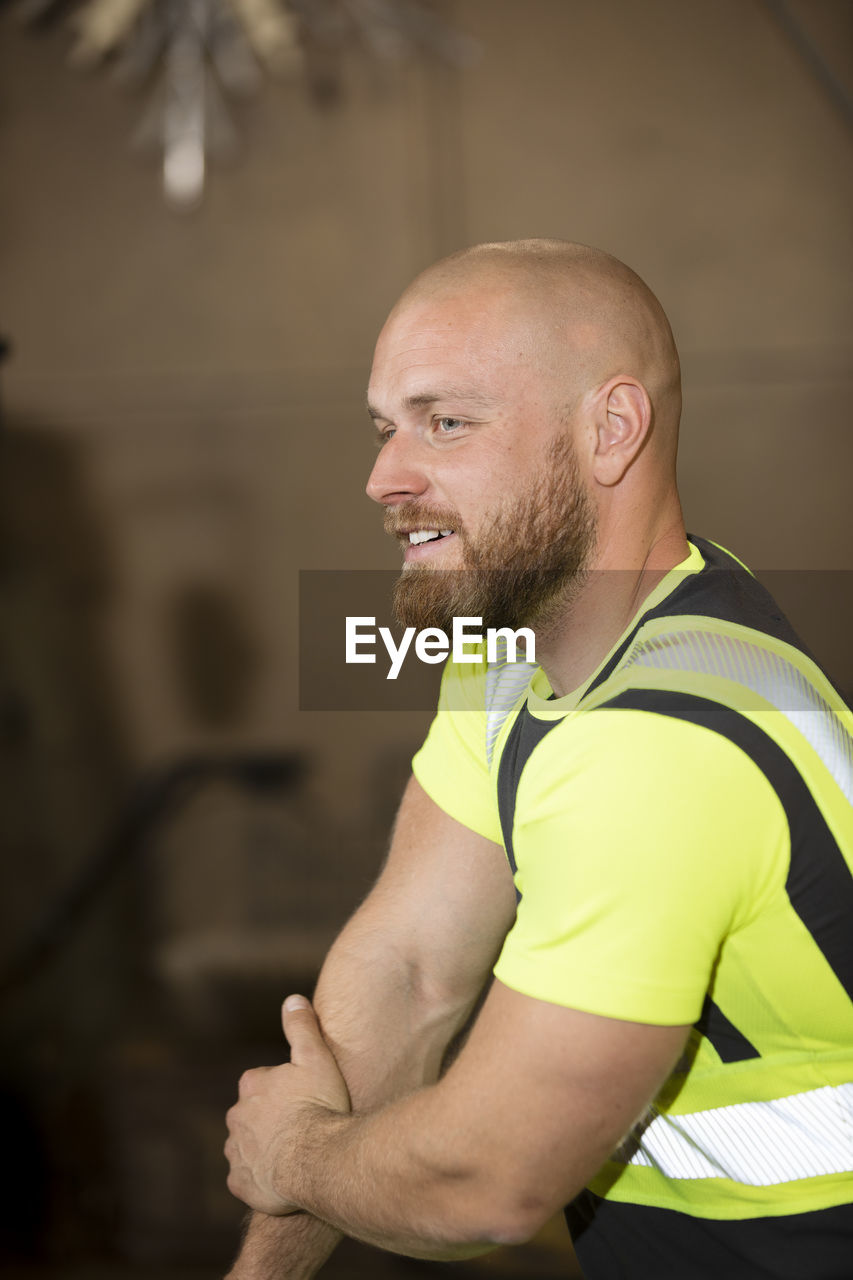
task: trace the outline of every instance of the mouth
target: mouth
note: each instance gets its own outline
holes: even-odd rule
[[[398,535],[404,550],[404,560],[407,564],[429,559],[436,554],[436,549],[457,536],[453,529],[413,529],[411,530],[401,530]]]
[[[407,537],[410,545],[419,545],[430,541],[451,536],[454,531],[449,530],[413,530],[408,532]]]

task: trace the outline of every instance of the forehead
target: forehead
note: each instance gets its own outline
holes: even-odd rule
[[[398,306],[386,324],[377,343],[368,393],[371,404],[393,411],[399,400],[433,396],[437,388],[453,388],[472,397],[508,397],[521,393],[531,380],[534,348],[528,325],[507,306],[507,299],[478,293],[418,300]]]

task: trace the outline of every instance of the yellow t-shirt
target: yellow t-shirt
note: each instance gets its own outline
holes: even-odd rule
[[[766,592],[736,560],[712,544],[693,538],[689,556],[658,587],[594,676],[574,694],[554,700],[541,669],[448,665],[437,716],[413,767],[420,783],[445,812],[506,848],[519,896],[518,914],[494,969],[501,982],[529,996],[612,1017],[658,1024],[695,1023],[684,1060],[631,1138],[590,1185],[605,1197],[718,1219],[790,1214],[853,1200],[853,716],[803,647]]]

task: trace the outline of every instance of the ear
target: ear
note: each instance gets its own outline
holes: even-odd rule
[[[599,393],[599,411],[597,415],[595,449],[593,459],[593,474],[598,483],[609,487],[619,483],[643,446],[652,425],[652,408],[650,398],[644,386],[637,380],[627,375],[618,375],[604,384]]]

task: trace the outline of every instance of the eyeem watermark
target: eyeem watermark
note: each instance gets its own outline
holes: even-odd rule
[[[449,637],[438,631],[425,631],[420,640],[393,622],[392,597],[399,569],[379,570],[301,570],[299,576],[298,707],[305,712],[435,713],[444,658],[450,657],[455,638],[448,620]],[[853,570],[772,570],[757,575],[842,689],[853,691],[853,652],[848,639],[853,626]],[[509,639],[506,658],[532,663],[541,646],[526,638],[524,629],[516,633],[493,632],[491,653],[479,619],[458,618],[456,626],[456,660],[493,660],[502,664],[504,640]],[[460,712],[484,712],[487,681],[476,679],[447,686],[445,704]],[[758,695],[742,686],[747,709],[764,706]],[[483,665],[463,667],[475,677],[484,673]]]
[[[454,663],[494,663],[499,661],[535,663],[535,634],[531,628],[488,628],[482,633],[482,617],[453,617],[451,636],[439,628],[431,627],[418,631],[412,626],[406,628],[398,645],[389,627],[378,627],[378,635],[391,662],[385,679],[396,680],[414,640],[414,655],[425,664],[438,664],[451,656]],[[376,664],[377,629],[375,616],[347,616],[345,623],[345,659],[347,664]],[[467,646],[482,645],[485,638],[485,655],[480,651],[471,652]],[[524,658],[517,657],[520,640],[524,643]]]

